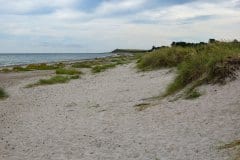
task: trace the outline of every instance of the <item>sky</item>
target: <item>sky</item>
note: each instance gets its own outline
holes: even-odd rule
[[[209,38],[214,38],[220,40],[227,40],[240,39],[240,0],[139,0],[0,0],[0,53],[41,53],[45,52],[50,53],[66,53],[107,52],[117,48],[150,49],[153,45],[157,46],[168,45],[173,41],[180,41],[193,42],[208,41]]]

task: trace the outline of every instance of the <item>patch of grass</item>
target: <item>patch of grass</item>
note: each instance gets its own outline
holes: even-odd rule
[[[55,76],[49,79],[40,79],[39,82],[40,85],[54,84],[61,83],[65,83],[69,81],[71,79],[67,76]]]
[[[26,69],[31,70],[53,70],[63,66],[65,64],[60,63],[53,65],[47,65],[46,63],[43,63],[39,64],[30,64],[26,66]]]
[[[73,75],[78,75],[82,73],[82,72],[79,71],[74,69],[68,69],[60,68],[56,70],[56,74],[60,74]]]
[[[168,67],[175,67],[183,61],[187,59],[193,54],[195,54],[196,51],[192,48],[175,47],[169,48],[171,47],[165,47],[167,48],[162,48],[158,50],[156,50],[150,53],[144,55],[139,61],[137,65],[138,68],[142,70],[150,70],[163,68]]]
[[[19,72],[28,71],[32,70],[24,67],[18,66],[16,66],[12,68],[12,71]]]
[[[186,97],[184,98],[189,99],[195,99],[201,96],[201,93],[195,89],[194,88],[191,92],[187,93]]]
[[[73,64],[72,65],[73,68],[90,68],[95,64],[93,62],[89,61],[84,61],[82,62],[77,62]]]
[[[1,69],[1,72],[6,73],[12,72],[10,71],[12,70],[8,68],[5,68]]]
[[[29,88],[41,85],[50,85],[62,83],[66,83],[70,81],[71,79],[71,77],[67,76],[62,76],[58,75],[53,77],[52,77],[48,79],[41,79],[36,83],[27,85],[26,88]]]
[[[223,84],[228,79],[232,80],[236,78],[236,74],[235,71],[239,69],[240,65],[240,43],[228,42],[217,42],[215,43],[210,43],[206,45],[202,46],[192,47],[175,47],[163,48],[147,54],[142,57],[137,65],[138,68],[142,70],[150,70],[157,69],[165,67],[177,67],[177,75],[173,83],[169,85],[164,96],[167,96],[173,94],[182,89],[188,85],[195,83],[192,88],[194,88],[205,83],[219,83]]]
[[[3,99],[8,97],[8,95],[4,89],[2,88],[0,88],[0,99]]]
[[[104,71],[108,69],[116,67],[117,64],[113,63],[111,64],[107,64],[94,66],[92,69],[92,73],[99,73]]]

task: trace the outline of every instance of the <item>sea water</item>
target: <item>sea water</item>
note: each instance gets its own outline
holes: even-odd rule
[[[1,53],[0,56],[0,66],[6,66],[19,65],[37,63],[47,63],[54,62],[67,61],[71,61],[87,59],[91,59],[105,57],[110,55],[110,53],[17,53],[5,54]]]

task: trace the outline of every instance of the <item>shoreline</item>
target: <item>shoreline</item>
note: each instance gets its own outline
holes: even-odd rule
[[[12,65],[0,66],[0,69],[14,67],[21,66],[21,67],[34,64],[41,64],[45,63],[46,64],[51,65],[59,63],[64,63],[69,64],[78,62],[89,61],[93,60],[93,61],[100,58],[114,57],[115,56],[119,54],[116,53],[108,53],[110,54],[102,57],[90,58],[79,59],[77,60],[78,59],[74,60],[63,60],[47,62],[31,63],[20,64]]]

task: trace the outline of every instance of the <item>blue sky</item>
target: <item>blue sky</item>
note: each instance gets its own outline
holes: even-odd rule
[[[116,48],[151,48],[152,45],[160,46],[161,45],[168,45],[173,41],[180,41],[180,40],[192,42],[206,41],[210,38],[214,38],[224,40],[240,39],[240,0],[170,0],[166,1],[162,0],[20,0],[0,0],[0,53],[17,52],[101,52],[110,51]]]

